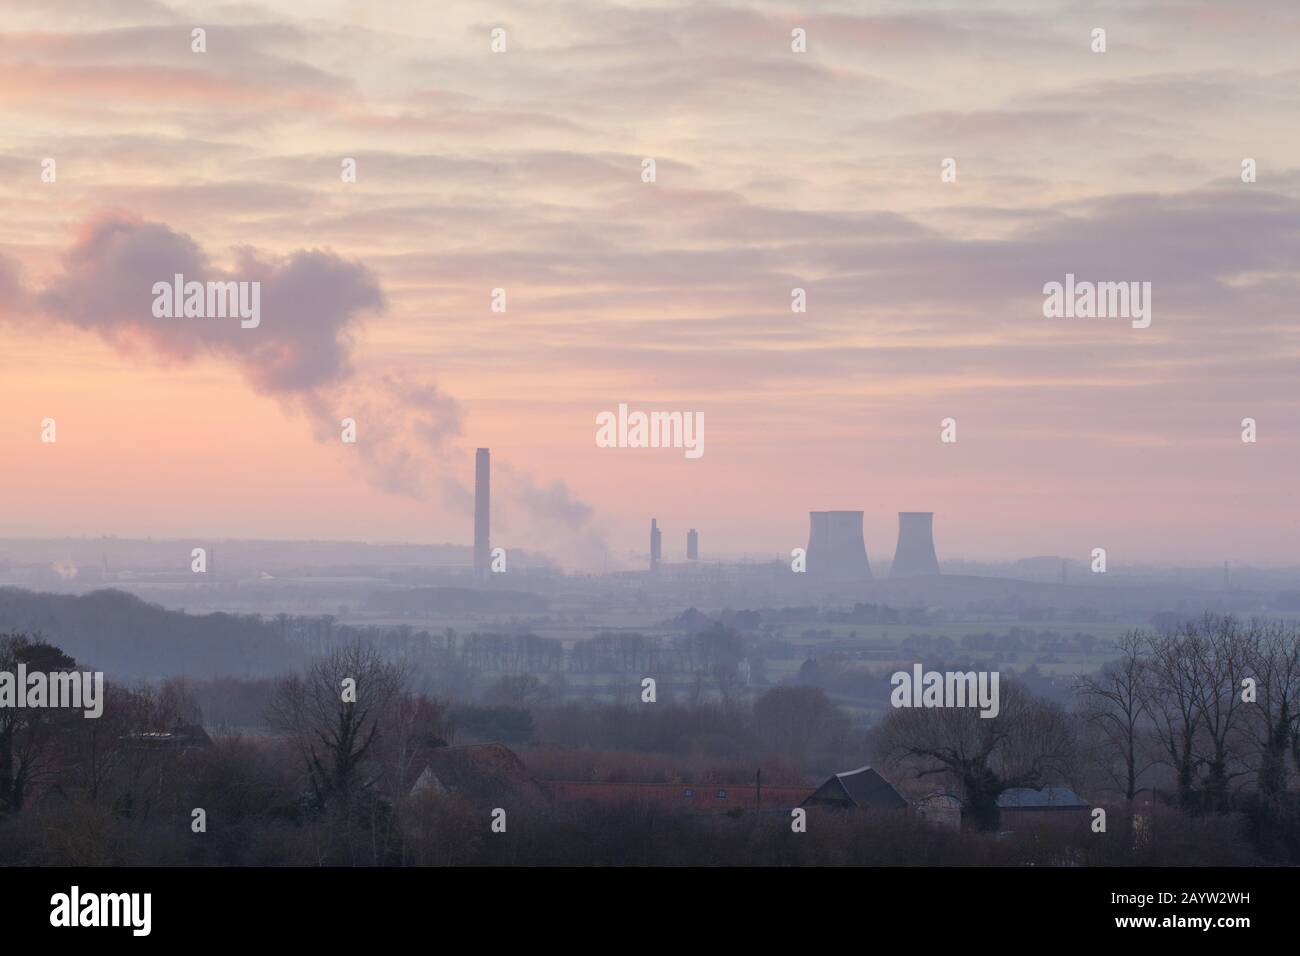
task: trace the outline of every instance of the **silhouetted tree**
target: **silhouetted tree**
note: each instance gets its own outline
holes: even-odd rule
[[[56,738],[70,728],[72,721],[83,719],[83,712],[63,708],[41,707],[32,708],[7,706],[0,709],[0,811],[17,812],[24,808],[32,786],[53,770],[52,759]],[[16,682],[18,665],[25,665],[28,673],[42,672],[48,674],[76,670],[76,661],[54,645],[19,634],[0,635],[0,670],[13,675]],[[16,693],[25,694],[28,688],[15,686]]]
[[[1085,720],[1100,732],[1108,747],[1105,765],[1127,802],[1131,803],[1137,791],[1138,780],[1146,765],[1142,755],[1147,706],[1142,694],[1144,675],[1146,642],[1139,632],[1129,632],[1116,643],[1119,659],[1105,665],[1098,674],[1079,677],[1077,687],[1082,700]]]
[[[840,745],[849,728],[849,719],[820,689],[807,686],[774,687],[759,697],[753,705],[754,729],[761,743],[791,757],[801,758],[816,750],[834,749]]]
[[[280,681],[273,696],[269,718],[274,727],[288,734],[303,760],[317,809],[335,805],[346,818],[359,794],[369,791],[377,777],[366,769],[366,759],[402,690],[401,670],[383,660],[372,647],[356,643],[336,649],[311,665],[304,677],[293,676]],[[355,701],[345,700],[345,682],[355,681]]]
[[[888,762],[920,778],[938,777],[947,781],[962,799],[962,818],[979,830],[996,830],[999,823],[998,799],[1005,790],[1024,787],[1038,788],[1070,774],[1075,745],[1067,717],[1061,706],[1035,697],[1015,681],[1001,680],[1000,685],[1000,709],[996,717],[981,717],[978,708],[966,707],[902,708],[892,710],[881,726],[878,747]]]

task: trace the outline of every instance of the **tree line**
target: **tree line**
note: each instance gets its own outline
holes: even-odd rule
[[[1131,824],[1139,813],[1163,815],[1200,834],[1211,824],[1236,837],[1221,840],[1222,860],[1300,861],[1300,629],[1293,623],[1208,615],[1159,631],[1133,631],[1117,643],[1117,658],[1096,673],[1079,678],[1073,704],[1043,698],[1012,678],[1001,681],[999,716],[988,720],[969,707],[895,709],[866,729],[815,687],[788,684],[756,696],[657,704],[583,705],[541,700],[515,707],[528,719],[533,744],[582,755],[594,765],[602,753],[674,754],[697,769],[709,756],[748,776],[750,767],[778,765],[810,786],[830,773],[871,763],[910,798],[932,790],[958,798],[969,834],[999,830],[999,798],[1010,788],[1067,785],[1110,812],[1124,839],[1108,842],[1113,862],[1139,859]],[[178,862],[282,861],[386,864],[448,858],[494,860],[503,844],[475,843],[455,849],[443,828],[480,812],[455,801],[412,801],[412,785],[432,754],[456,739],[464,702],[421,694],[406,664],[359,640],[321,653],[300,670],[266,685],[262,735],[205,737],[195,681],[173,679],[160,684],[108,685],[104,716],[97,720],[50,710],[0,710],[0,832],[4,862],[67,860],[84,839],[111,857]],[[0,636],[0,668],[74,669],[78,662],[61,648],[23,635]],[[528,808],[538,821],[581,830],[571,807]],[[191,840],[194,809],[203,808],[219,837]],[[639,827],[633,807],[603,817]],[[551,845],[532,834],[533,846]]]

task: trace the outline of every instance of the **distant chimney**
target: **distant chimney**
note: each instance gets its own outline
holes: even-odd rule
[[[940,574],[933,539],[933,512],[899,512],[899,535],[893,564],[890,573],[890,577],[934,576]]]
[[[657,519],[652,518],[650,537],[650,571],[656,571],[661,560],[662,552],[662,537],[661,532],[657,525]]]
[[[688,560],[698,560],[698,532],[694,529],[689,529],[687,537],[687,556]]]
[[[486,578],[490,569],[490,449],[479,447],[476,451],[474,544],[474,569],[476,576]]]

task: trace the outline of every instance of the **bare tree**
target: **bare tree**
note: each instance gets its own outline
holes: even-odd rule
[[[0,811],[18,812],[24,808],[34,785],[52,778],[55,772],[57,743],[82,716],[79,712],[61,708],[40,707],[22,708],[9,706],[0,708]],[[70,671],[76,668],[76,661],[57,647],[41,640],[34,640],[24,635],[0,635],[0,670],[13,674],[21,663],[31,672],[53,673]],[[27,687],[16,687],[17,693],[26,693]]]
[[[1036,697],[1015,681],[1003,680],[1000,689],[1000,711],[996,717],[982,718],[977,709],[966,707],[902,708],[893,710],[882,724],[878,746],[887,761],[920,778],[936,776],[947,781],[961,798],[963,818],[978,829],[995,830],[999,823],[998,797],[1007,789],[1044,786],[1054,776],[1065,778],[1070,772],[1075,747],[1068,718],[1060,706]]]
[[[1198,675],[1191,646],[1202,640],[1193,628],[1183,633],[1171,632],[1152,638],[1149,664],[1143,671],[1141,698],[1153,721],[1155,737],[1164,762],[1173,770],[1180,805],[1190,809],[1196,805],[1196,737],[1200,727],[1201,711],[1198,702],[1200,691],[1197,685]]]
[[[201,726],[203,722],[202,710],[195,696],[192,683],[189,679],[182,677],[174,677],[163,682],[158,692],[157,703],[159,726],[155,729],[166,732],[178,732],[190,727]]]
[[[1250,706],[1242,700],[1241,680],[1253,670],[1259,634],[1256,628],[1244,629],[1234,617],[1208,614],[1198,620],[1183,623],[1174,630],[1152,639],[1152,652],[1142,685],[1142,697],[1153,720],[1155,736],[1164,761],[1174,772],[1180,804],[1184,809],[1221,812],[1229,808],[1231,780],[1251,772],[1244,752],[1249,739]]]
[[[1131,803],[1136,795],[1138,780],[1148,764],[1142,756],[1144,723],[1147,718],[1147,704],[1142,692],[1146,666],[1145,653],[1147,642],[1138,631],[1126,633],[1117,643],[1118,660],[1105,665],[1097,675],[1089,675],[1078,678],[1077,689],[1083,701],[1084,718],[1090,726],[1098,730],[1111,750],[1119,755],[1118,765],[1113,761],[1104,761],[1104,765],[1127,802]]]
[[[124,742],[130,733],[137,729],[133,724],[132,691],[106,683],[104,690],[105,702],[101,718],[86,720],[73,736],[69,747],[70,778],[82,788],[91,804],[109,796],[126,760],[127,752]]]
[[[337,648],[311,664],[305,676],[285,678],[278,683],[272,697],[269,718],[272,726],[287,734],[304,763],[316,808],[336,807],[346,819],[355,807],[356,798],[371,789],[379,775],[367,769],[367,759],[386,722],[391,719],[402,690],[403,676],[398,668],[384,661],[374,649],[359,642]]]
[[[1184,633],[1190,634],[1195,629],[1201,639],[1187,642],[1193,670],[1193,690],[1195,705],[1199,713],[1201,733],[1198,739],[1197,762],[1206,771],[1202,786],[1204,808],[1219,812],[1228,810],[1229,786],[1232,779],[1248,772],[1238,759],[1244,730],[1244,712],[1247,705],[1243,702],[1240,681],[1247,673],[1250,640],[1234,617],[1207,614],[1198,624],[1189,626]]]
[[[1250,730],[1260,754],[1257,778],[1260,794],[1268,801],[1286,794],[1290,773],[1287,764],[1289,750],[1300,764],[1300,629],[1293,623],[1255,621],[1251,626],[1253,640],[1249,649],[1247,664],[1257,682],[1257,707],[1251,711]]]

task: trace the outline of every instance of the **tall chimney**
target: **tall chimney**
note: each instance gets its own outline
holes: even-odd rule
[[[476,451],[474,546],[474,569],[476,576],[487,578],[490,568],[490,449],[479,447]]]
[[[872,577],[862,530],[863,511],[830,511],[826,512],[810,512],[810,535],[807,553],[807,574],[822,581],[845,582],[868,580]]]
[[[656,571],[661,560],[662,537],[661,532],[657,525],[657,519],[652,518],[652,522],[650,536],[650,571]]]
[[[688,560],[698,560],[698,543],[699,537],[696,529],[689,529],[687,537],[687,556]]]
[[[940,574],[933,539],[933,512],[899,512],[899,533],[894,562],[890,571],[890,577],[932,576]]]

